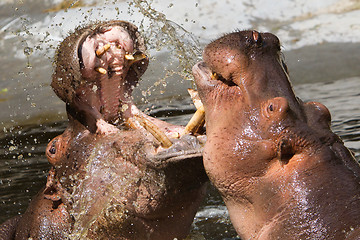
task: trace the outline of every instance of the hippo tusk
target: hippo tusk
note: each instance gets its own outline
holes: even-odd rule
[[[105,52],[109,50],[111,45],[109,44],[107,44],[102,47],[96,50],[96,56],[100,58]]]
[[[96,71],[102,74],[107,74],[107,70],[104,68],[100,67],[96,67],[95,70]]]
[[[125,59],[131,61],[135,60],[134,56],[131,54],[126,54],[125,57]]]
[[[193,133],[197,133],[201,127],[205,124],[205,111],[202,103],[198,95],[198,92],[192,89],[188,89],[188,91],[192,99],[197,110],[192,117],[186,126],[184,131],[183,134]]]
[[[133,129],[139,129],[141,127],[140,123],[133,118],[132,117],[125,120],[125,124],[128,128]]]
[[[145,118],[138,115],[134,115],[135,119],[139,122],[139,124],[143,127],[150,133],[160,142],[162,147],[167,148],[171,147],[172,146],[172,142],[171,141],[165,134],[162,130],[153,123]]]
[[[202,106],[204,105],[202,103],[199,96],[198,91],[189,88],[188,90],[188,94],[189,93],[194,104],[196,108],[197,109],[201,107]]]
[[[125,55],[125,59],[129,61],[129,64],[130,66],[134,63],[144,59],[147,57],[144,53],[140,52],[138,52],[134,54],[127,54]]]
[[[204,125],[205,121],[205,114],[204,107],[202,106],[197,109],[197,110],[186,126],[183,134],[193,133],[197,133],[202,126]]]

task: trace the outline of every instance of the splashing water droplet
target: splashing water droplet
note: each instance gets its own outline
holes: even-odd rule
[[[26,56],[30,56],[33,52],[33,49],[29,47],[25,47],[24,49],[24,53]]]

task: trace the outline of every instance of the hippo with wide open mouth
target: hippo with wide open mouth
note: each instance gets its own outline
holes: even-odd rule
[[[303,102],[295,96],[289,80],[287,67],[283,60],[278,38],[270,33],[260,33],[256,31],[238,31],[226,35],[210,43],[204,50],[203,57],[204,61],[197,64],[192,68],[201,101],[204,105],[207,139],[203,155],[205,168],[210,179],[221,193],[228,209],[231,220],[237,232],[242,239],[358,239],[360,235],[360,168],[353,155],[344,145],[341,139],[330,130],[331,118],[328,108],[317,102]]]
[[[92,25],[78,29],[64,40],[57,51],[52,86],[56,94],[65,102],[69,120],[68,126],[64,133],[50,141],[46,150],[47,157],[52,166],[45,186],[32,201],[25,213],[4,223],[0,228],[1,239],[161,239],[184,239],[188,234],[195,214],[205,195],[207,177],[203,168],[201,135],[190,129],[170,124],[146,115],[135,106],[132,100],[132,91],[149,64],[144,41],[134,25],[124,21],[112,21]]]

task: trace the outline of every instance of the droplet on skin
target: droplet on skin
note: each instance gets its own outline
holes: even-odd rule
[[[121,110],[123,112],[124,112],[130,107],[126,104],[123,104]]]

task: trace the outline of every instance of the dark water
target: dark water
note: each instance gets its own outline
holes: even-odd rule
[[[31,198],[45,183],[49,165],[44,155],[45,148],[49,140],[58,135],[65,129],[67,122],[63,121],[48,124],[25,126],[14,129],[4,137],[0,139],[0,145],[5,147],[0,150],[0,174],[1,178],[0,187],[0,213],[1,211],[0,222],[20,213],[24,212]],[[296,94],[306,101],[317,100],[328,106],[332,114],[333,130],[342,137],[346,145],[355,153],[357,160],[360,160],[360,111],[359,107],[360,99],[360,78],[351,78],[332,82],[295,85]],[[205,201],[198,213],[193,225],[193,230],[204,235],[206,239],[223,239],[237,237],[228,218],[226,209],[220,197],[214,188],[210,187]],[[168,98],[140,106],[141,109],[146,111],[152,115],[175,124],[185,125],[194,111],[190,98],[186,96]]]

